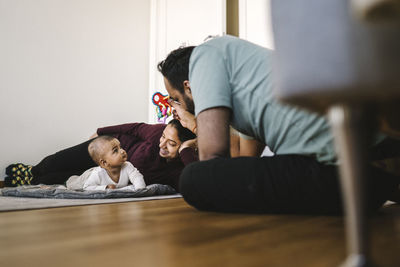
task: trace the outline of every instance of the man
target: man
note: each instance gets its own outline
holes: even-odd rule
[[[341,211],[341,202],[333,140],[328,123],[324,117],[280,103],[274,98],[271,64],[273,52],[267,49],[231,36],[224,36],[209,41],[197,47],[184,47],[171,52],[165,60],[159,63],[158,68],[163,75],[166,88],[170,96],[171,103],[177,111],[179,118],[184,126],[197,133],[198,137],[199,155],[201,161],[186,167],[181,177],[181,191],[186,201],[199,209],[230,212],[265,212],[336,213]],[[276,156],[268,158],[229,158],[229,124],[241,132],[258,140],[269,146]],[[385,176],[384,181],[376,185],[376,193],[370,203],[370,207],[376,208],[385,201],[389,193],[393,193],[399,182],[398,178],[386,174],[377,169],[373,169],[375,176]],[[192,114],[196,115],[197,123]]]

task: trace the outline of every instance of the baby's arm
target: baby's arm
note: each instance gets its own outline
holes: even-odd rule
[[[129,163],[127,167],[128,167],[128,174],[130,182],[131,182],[135,189],[139,189],[147,187],[146,186],[143,175],[130,163],[128,162]]]
[[[84,184],[83,189],[86,190],[104,190],[106,189],[108,185],[101,184],[101,179],[97,172],[94,170]]]

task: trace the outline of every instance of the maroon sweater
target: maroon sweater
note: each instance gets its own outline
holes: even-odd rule
[[[182,150],[177,159],[168,161],[159,155],[159,143],[162,133],[166,126],[165,124],[129,123],[131,124],[125,124],[101,128],[97,129],[97,135],[110,135],[116,137],[120,142],[122,147],[127,153],[129,161],[143,174],[146,184],[164,184],[169,185],[179,192],[179,176],[185,165],[198,160],[198,158],[194,150],[190,148],[186,148]]]

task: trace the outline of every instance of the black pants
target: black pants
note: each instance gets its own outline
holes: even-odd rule
[[[285,155],[280,156],[257,158],[246,157],[236,158],[220,158],[190,164],[184,170],[180,179],[180,190],[185,200],[198,209],[203,210],[225,212],[258,213],[291,213],[324,214],[338,214],[342,212],[342,201],[338,170],[336,166],[322,164],[310,157],[295,155]],[[369,194],[367,206],[369,210],[376,210],[387,200],[389,195],[394,193],[400,183],[400,179],[381,170],[371,166],[369,171],[370,177],[367,181]],[[374,158],[379,159],[395,155],[393,151],[393,145],[384,143],[384,148],[376,149]]]
[[[88,146],[91,140],[85,142],[80,144],[73,147],[68,148],[46,157],[38,164],[32,168],[33,179],[32,180],[32,184],[61,184],[65,183],[68,178],[72,175],[80,175],[86,170],[96,165],[91,158],[88,152]]]

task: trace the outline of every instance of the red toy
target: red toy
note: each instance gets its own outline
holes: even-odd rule
[[[152,100],[153,104],[157,106],[156,109],[158,120],[160,123],[163,119],[163,123],[165,123],[168,116],[169,117],[170,116],[172,112],[172,108],[170,104],[168,102],[169,97],[167,94],[166,96],[161,94],[160,92],[157,92],[153,94]]]

